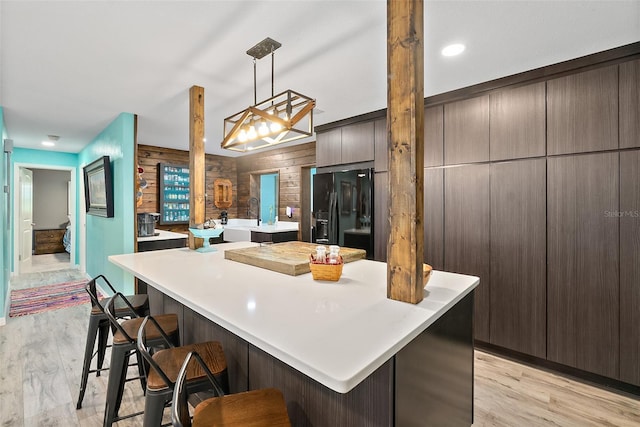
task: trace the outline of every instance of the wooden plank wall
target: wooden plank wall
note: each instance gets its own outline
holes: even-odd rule
[[[301,168],[305,166],[315,166],[316,160],[316,153],[315,142],[276,149],[236,158],[237,162],[237,182],[238,218],[247,218],[247,203],[250,197],[259,197],[257,182],[252,187],[251,176],[266,173],[279,172],[279,187],[278,220],[301,222],[301,181]],[[295,209],[292,218],[287,218],[285,210],[288,205]]]
[[[184,165],[189,165],[189,152],[185,151],[138,144],[138,165],[144,169],[143,177],[147,182],[147,187],[143,191],[143,203],[137,208],[137,213],[152,212],[159,212],[159,206],[158,201],[159,197],[158,176],[158,163],[166,163]],[[232,207],[227,210],[230,218],[237,217],[238,196],[238,177],[235,158],[205,154],[205,188],[206,200],[205,219],[218,218],[221,211],[213,205],[214,193],[213,184],[215,179],[220,178],[228,179],[232,182],[233,202]],[[159,229],[180,232],[187,232],[188,225],[155,225]]]

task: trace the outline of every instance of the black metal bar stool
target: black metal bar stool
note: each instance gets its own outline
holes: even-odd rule
[[[100,376],[101,371],[108,369],[103,367],[109,332],[109,321],[105,313],[104,308],[111,298],[98,299],[97,290],[97,282],[99,278],[107,285],[109,290],[115,295],[116,291],[104,275],[99,275],[89,281],[85,287],[86,291],[90,295],[92,305],[89,320],[79,395],[76,408],[80,410],[86,390],[89,373],[96,373],[96,376]],[[122,302],[116,305],[116,317],[122,318],[131,316],[129,305],[134,311],[138,316],[144,316],[149,314],[148,296],[144,294],[125,296],[128,306]],[[91,362],[97,355],[97,362],[96,369],[91,369]],[[94,353],[96,339],[98,337],[98,350]]]
[[[123,416],[118,415],[126,382],[140,378],[143,391],[146,390],[146,375],[147,369],[143,363],[143,359],[138,353],[136,345],[138,331],[145,318],[141,317],[136,317],[132,307],[129,307],[133,318],[119,322],[115,317],[118,301],[127,302],[122,294],[116,293],[108,303],[105,312],[109,321],[114,328],[113,341],[111,348],[111,356],[103,426],[111,426],[115,422],[142,414],[142,412],[135,413]],[[153,348],[165,348],[178,345],[180,341],[179,336],[178,319],[176,314],[164,314],[156,316],[157,322],[147,331],[149,344]],[[127,378],[130,356],[136,352],[139,377],[133,378]]]
[[[281,391],[273,388],[254,390],[233,394],[225,394],[217,380],[198,353],[190,352],[185,359],[177,377],[171,409],[172,423],[174,427],[207,427],[214,426],[218,427],[231,426],[256,427],[291,427],[284,398]],[[189,414],[187,403],[189,390],[188,383],[189,370],[193,370],[189,367],[192,357],[197,361],[200,369],[204,371],[211,386],[217,396],[202,401],[195,408],[192,421]]]
[[[140,326],[137,342],[138,350],[150,367],[148,371],[144,413],[144,427],[157,427],[161,425],[164,409],[172,399],[176,380],[185,357],[191,352],[197,352],[202,356],[203,362],[221,386],[223,392],[228,392],[229,388],[227,366],[225,356],[221,344],[216,341],[212,341],[177,347],[170,345],[170,348],[159,350],[151,354],[151,347],[147,340],[150,336],[149,332],[154,329],[148,329],[154,325],[156,329],[160,326],[157,318],[147,316]],[[186,384],[193,393],[212,389],[205,373],[202,369],[190,369],[187,374]]]

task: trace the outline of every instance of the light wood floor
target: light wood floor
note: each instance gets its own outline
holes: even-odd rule
[[[25,426],[100,426],[102,422],[107,377],[90,376],[82,410],[75,410],[75,404],[77,399],[89,308],[85,305],[33,315],[7,319],[7,324],[0,328],[0,426],[14,427]],[[607,391],[543,371],[477,351],[475,365],[475,426],[640,426],[640,402],[637,398]],[[30,287],[83,277],[77,270],[62,270],[57,272],[27,274],[15,279],[14,287]],[[121,415],[143,409],[143,395],[138,382],[127,383]],[[116,423],[116,426],[142,426],[142,419],[138,417]],[[170,419],[165,409],[165,423]]]

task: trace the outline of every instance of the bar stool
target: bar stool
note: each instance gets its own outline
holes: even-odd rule
[[[104,308],[111,298],[98,299],[96,282],[100,279],[106,284],[111,292],[115,295],[116,291],[104,275],[98,275],[87,283],[85,289],[90,296],[92,306],[90,314],[84,358],[80,389],[76,409],[81,409],[82,403],[86,390],[88,377],[90,373],[96,373],[96,376],[100,376],[101,372],[109,368],[102,368],[106,350],[109,331],[109,321],[104,311]],[[129,306],[131,306],[137,315],[142,316],[149,314],[148,296],[144,294],[129,295],[125,297],[129,304],[119,303],[116,307],[116,318],[122,318],[130,316],[130,310]],[[90,369],[92,359],[97,356],[97,362],[96,369]],[[98,337],[98,350],[94,353],[96,339]]]
[[[239,426],[248,427],[290,427],[290,423],[285,402],[281,391],[273,388],[248,391],[235,394],[226,395],[198,353],[190,352],[185,359],[177,377],[171,409],[172,423],[174,427],[207,427]],[[192,357],[197,361],[218,396],[203,401],[196,406],[192,422],[187,405],[188,393],[188,386],[187,381],[189,367]]]
[[[146,373],[148,369],[143,363],[143,359],[137,352],[136,344],[138,331],[145,318],[136,316],[131,306],[130,309],[133,318],[119,322],[116,318],[118,300],[126,305],[127,301],[121,293],[116,293],[106,306],[105,313],[114,330],[110,365],[103,426],[111,426],[115,422],[142,414],[142,412],[135,413],[123,416],[118,415],[126,382],[140,378],[143,391],[146,390]],[[180,341],[179,336],[178,318],[176,314],[165,314],[156,316],[157,322],[148,329],[147,336],[149,345],[154,348],[165,348],[178,345]],[[139,377],[127,379],[127,373],[130,358],[133,353],[136,353]]]
[[[195,351],[202,355],[203,363],[220,384],[220,388],[228,393],[229,388],[226,360],[222,347],[219,342],[213,341],[163,349],[151,354],[149,345],[147,341],[147,323],[149,322],[158,328],[159,323],[155,317],[147,316],[142,323],[138,332],[137,346],[138,350],[150,367],[148,372],[143,427],[157,427],[161,425],[164,409],[167,404],[171,402],[173,396],[174,386],[183,361],[188,353]],[[186,383],[192,393],[211,389],[205,372],[200,369],[190,369],[187,374]]]

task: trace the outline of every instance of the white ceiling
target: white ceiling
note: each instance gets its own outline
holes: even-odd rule
[[[316,126],[386,107],[386,0],[337,1],[20,1],[0,0],[0,100],[8,133],[17,147],[46,149],[39,144],[49,133],[61,136],[56,151],[78,152],[122,111],[138,114],[138,143],[188,150],[188,90],[193,84],[205,87],[205,127],[207,153],[232,155],[220,149],[223,119],[253,103],[252,58],[244,52],[267,36],[283,43],[275,56],[275,92],[290,88],[317,99]],[[433,1],[425,0],[425,97],[634,42],[640,41],[640,1]],[[258,100],[270,97],[270,61],[268,57],[258,61]],[[464,42],[468,48],[460,57],[443,58],[438,51],[450,42]]]

